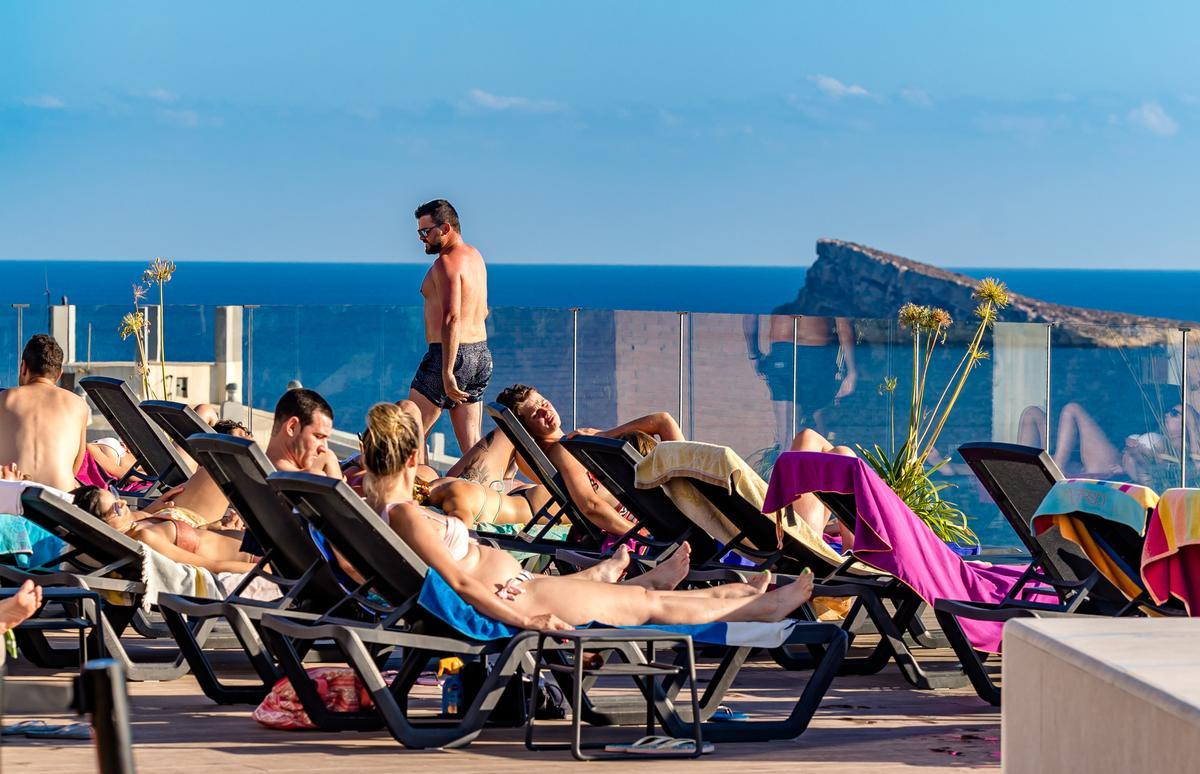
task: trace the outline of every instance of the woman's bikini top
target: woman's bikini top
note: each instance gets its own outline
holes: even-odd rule
[[[457,518],[452,518],[421,508],[422,515],[431,520],[441,523],[444,527],[443,543],[453,559],[459,561],[466,557],[470,545],[472,541],[465,524]],[[400,503],[389,503],[381,511],[385,518],[391,507]]]

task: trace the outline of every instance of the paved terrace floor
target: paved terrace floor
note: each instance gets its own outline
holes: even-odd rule
[[[371,733],[269,730],[252,721],[249,706],[218,706],[207,699],[190,676],[173,682],[129,683],[136,764],[140,772],[307,772],[349,769],[356,773],[422,769],[423,774],[464,771],[528,772],[533,762],[556,768],[606,770],[630,765],[630,761],[579,763],[564,751],[530,752],[524,748],[522,729],[488,728],[471,746],[456,750],[406,750],[384,731]],[[657,771],[810,772],[886,772],[911,770],[992,769],[999,768],[999,711],[979,701],[969,688],[934,691],[912,691],[891,666],[877,676],[837,678],[808,731],[797,740],[760,744],[723,744],[702,760],[647,761]],[[91,746],[83,741],[40,741],[6,736],[0,751],[0,769],[6,772],[67,774],[95,770]],[[761,719],[784,714],[803,684],[803,673],[790,674],[765,658],[748,664],[726,702]],[[570,728],[566,722],[540,722],[539,739],[565,741]],[[48,679],[46,673],[10,661],[10,680]],[[416,706],[436,707],[439,688],[418,686]],[[636,729],[590,729],[590,733],[631,741],[641,735]],[[922,650],[922,661],[947,663],[952,659],[949,650]],[[233,654],[219,654],[225,667],[239,664]],[[29,718],[9,714],[6,724]],[[70,722],[65,716],[46,720]]]

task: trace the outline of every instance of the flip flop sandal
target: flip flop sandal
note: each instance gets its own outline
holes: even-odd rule
[[[606,745],[605,750],[611,752],[621,752],[652,756],[657,755],[678,755],[692,753],[695,749],[695,741],[691,739],[660,736],[647,736],[631,744],[620,744]],[[701,754],[707,754],[715,751],[715,745],[706,741],[702,747]]]
[[[743,722],[751,720],[748,713],[737,711],[726,705],[720,705],[709,719],[714,722]]]
[[[435,671],[423,671],[416,680],[416,685],[429,686],[439,686],[441,683]]]
[[[91,740],[92,734],[90,726],[84,723],[72,723],[64,725],[46,725],[28,729],[24,733],[27,738],[45,738]]]
[[[35,728],[43,728],[47,726],[46,722],[42,720],[28,720],[5,726],[0,729],[0,735],[9,736],[21,736],[25,735],[27,730]]]

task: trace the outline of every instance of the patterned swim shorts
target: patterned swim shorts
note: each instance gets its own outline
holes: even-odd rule
[[[493,366],[491,354],[486,341],[463,344],[459,346],[453,371],[459,388],[469,395],[465,403],[473,403],[481,401],[492,374]],[[431,342],[410,386],[439,408],[448,409],[458,405],[445,395],[442,378],[442,344]]]

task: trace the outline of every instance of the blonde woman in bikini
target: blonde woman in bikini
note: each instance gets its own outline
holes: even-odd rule
[[[752,585],[739,583],[706,589],[680,591],[608,582],[598,574],[620,575],[615,565],[629,556],[623,551],[601,571],[569,576],[530,576],[510,554],[472,542],[462,521],[421,508],[412,499],[421,434],[419,423],[395,404],[381,403],[371,408],[362,438],[362,463],[367,472],[367,502],[420,557],[481,614],[520,628],[559,630],[595,621],[612,625],[671,624],[695,624],[719,621],[776,621],[784,619],[811,597],[812,575],[806,572],[796,582],[765,592],[766,575]]]

